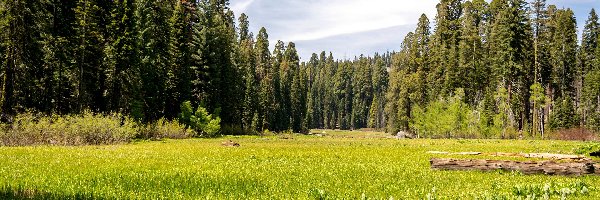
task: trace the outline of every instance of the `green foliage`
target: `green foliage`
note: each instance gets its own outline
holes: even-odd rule
[[[213,132],[220,123],[227,132],[245,132],[251,134],[267,129],[279,132],[291,129],[297,132],[305,132],[310,128],[358,129],[367,127],[380,128],[386,127],[388,132],[413,131],[414,115],[423,116],[431,112],[449,112],[442,135],[464,134],[506,138],[529,133],[534,137],[543,132],[550,118],[552,128],[562,128],[582,125],[600,132],[598,73],[600,58],[598,15],[592,9],[584,26],[581,45],[577,43],[577,26],[573,10],[547,6],[545,0],[534,0],[529,10],[525,0],[464,1],[458,0],[440,0],[432,28],[427,15],[421,15],[414,31],[406,35],[399,52],[335,59],[332,53],[313,54],[308,62],[301,63],[294,43],[277,42],[273,51],[269,50],[269,38],[265,28],[261,28],[256,37],[250,32],[248,15],[241,14],[237,25],[228,1],[101,0],[43,1],[7,1],[0,4],[0,107],[2,121],[10,121],[18,113],[28,110],[50,114],[78,114],[87,109],[97,113],[122,113],[150,126],[161,118],[174,119],[180,111],[178,106],[188,99],[195,105],[203,101],[203,107],[210,111],[223,110],[212,114],[212,120],[223,119],[205,127]],[[452,101],[453,92],[463,88],[462,105]],[[574,113],[582,119],[573,121],[565,116]],[[563,101],[568,97],[573,105],[572,111]]]
[[[13,124],[0,124],[0,141],[2,146],[48,145],[93,145],[112,144],[128,142],[137,135],[136,123],[129,118],[118,114],[102,115],[86,112],[82,115],[60,116],[46,116],[39,114],[26,113],[17,115]]]
[[[480,135],[483,131],[480,129],[489,129],[486,125],[481,123],[481,118],[467,104],[462,101],[464,97],[464,92],[460,89],[455,92],[456,94],[448,99],[442,99],[431,103],[424,109],[418,106],[414,107],[412,111],[413,117],[410,124],[412,130],[422,137],[437,138],[474,138],[483,137],[486,135]]]
[[[555,103],[555,107],[550,117],[549,125],[552,130],[567,129],[577,126],[579,121],[578,116],[575,112],[573,102],[570,97],[558,99]]]
[[[583,115],[584,121],[587,127],[600,133],[600,70],[597,69],[588,73],[585,78],[587,84],[584,86],[583,91]]]
[[[582,155],[588,155],[591,153],[596,152],[600,152],[600,144],[598,143],[590,143],[588,144],[582,145],[574,149],[574,153]]]
[[[181,104],[181,112],[179,115],[179,120],[181,124],[184,124],[195,131],[200,135],[206,137],[212,137],[216,136],[219,132],[221,128],[221,121],[220,117],[209,114],[205,107],[199,106],[194,113],[190,100],[185,102]]]
[[[171,15],[170,5],[164,0],[157,1],[153,0],[140,0],[136,2],[136,10],[135,15],[136,19],[137,47],[137,53],[140,59],[138,68],[140,80],[139,85],[139,95],[136,100],[142,102],[144,115],[144,122],[153,122],[161,118],[164,112],[167,98],[166,93],[168,77],[167,65],[169,63],[169,42],[170,30],[168,24],[168,20]]]
[[[534,199],[549,199],[555,197],[559,197],[562,199],[566,199],[567,197],[571,197],[586,196],[590,191],[590,186],[585,183],[581,181],[571,183],[567,184],[561,184],[547,183],[543,185],[536,184],[526,185],[522,185],[522,184],[514,186],[513,190],[513,194],[518,197],[522,197]]]

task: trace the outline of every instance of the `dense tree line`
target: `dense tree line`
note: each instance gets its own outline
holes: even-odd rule
[[[529,2],[522,0],[494,0],[489,3],[483,0],[464,1],[456,0],[442,0],[437,7],[436,25],[433,32],[429,32],[429,20],[423,14],[415,31],[406,37],[391,69],[390,89],[387,95],[388,131],[412,131],[427,134],[431,129],[426,119],[443,123],[445,119],[429,114],[436,113],[452,113],[453,105],[462,110],[453,115],[446,129],[438,128],[438,134],[461,135],[471,127],[482,134],[495,128],[501,137],[506,137],[507,132],[528,133],[533,136],[544,134],[545,128],[556,130],[584,126],[597,131],[600,111],[598,105],[600,100],[598,82],[600,50],[598,46],[598,17],[593,8],[584,27],[582,42],[578,45],[576,20],[573,11],[546,4],[545,0],[536,0]],[[445,103],[440,107],[439,102]]]
[[[238,24],[227,0],[205,0],[199,1],[177,0],[152,1],[146,0],[82,0],[65,2],[44,0],[40,1],[0,1],[1,22],[1,87],[0,93],[2,120],[9,121],[17,113],[31,111],[49,114],[78,114],[88,110],[98,113],[118,112],[127,114],[142,122],[152,122],[162,118],[172,119],[179,117],[181,103],[190,101],[193,107],[200,105],[219,116],[226,131],[261,131],[267,129],[278,131],[292,129],[299,132],[306,130],[307,77],[293,43],[285,44],[279,40],[274,51],[270,52],[267,32],[263,28],[255,39],[249,31],[248,16],[241,14]]]
[[[125,113],[142,122],[178,118],[182,103],[190,101],[189,107],[201,106],[220,118],[223,131],[229,133],[250,133],[268,130],[304,132],[312,128],[338,128],[342,129],[385,128],[388,132],[409,131],[426,136],[434,133],[453,136],[467,132],[479,132],[485,135],[500,133],[503,138],[510,131],[534,135],[543,134],[545,128],[558,129],[585,126],[600,131],[600,56],[598,15],[592,10],[584,28],[581,44],[577,40],[577,26],[573,11],[546,4],[544,0],[494,0],[489,3],[483,0],[440,0],[433,30],[429,17],[422,15],[415,30],[407,35],[398,52],[356,57],[350,60],[340,60],[325,52],[314,54],[302,63],[294,43],[277,41],[271,51],[267,30],[263,27],[255,36],[249,29],[249,17],[242,13],[236,20],[227,0],[112,0],[82,0],[63,2],[51,0],[0,1],[0,109],[2,121],[9,121],[17,113],[31,111],[53,114],[79,114],[89,110],[96,113]]]

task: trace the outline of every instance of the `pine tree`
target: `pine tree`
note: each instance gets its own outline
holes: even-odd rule
[[[576,98],[577,106],[581,108],[579,110],[583,124],[586,124],[589,111],[593,117],[594,111],[590,106],[590,102],[587,98],[591,97],[589,96],[590,88],[593,88],[594,83],[589,83],[589,80],[586,79],[587,77],[594,78],[594,73],[589,73],[594,69],[595,61],[597,60],[596,51],[598,48],[598,37],[600,37],[600,25],[598,21],[598,17],[594,9],[592,9],[584,27],[581,45],[579,48],[578,57],[579,65],[577,70],[577,93]],[[592,86],[585,88],[588,84]],[[587,90],[588,94],[586,94],[586,88]]]
[[[17,89],[20,82],[17,77],[22,65],[24,64],[24,60],[23,56],[25,49],[24,45],[26,40],[23,35],[25,30],[26,25],[24,21],[25,3],[24,1],[8,1],[2,4],[5,16],[2,20],[3,35],[2,36],[2,46],[5,51],[2,58],[6,58],[3,61],[2,75],[1,82],[2,95],[1,109],[0,107],[2,121],[10,121],[12,117],[16,114],[17,99],[16,96],[18,93]]]
[[[194,11],[196,7],[196,4],[185,1],[177,1],[172,16],[169,21],[171,30],[170,35],[169,54],[170,60],[167,75],[168,75],[166,92],[167,91],[166,99],[165,115],[169,118],[175,118],[179,112],[179,106],[185,101],[189,101],[192,97],[192,67],[194,64],[192,56],[194,49],[193,41],[191,36],[193,33],[192,25],[197,20],[197,16]]]
[[[542,67],[548,64],[548,60],[546,54],[548,42],[547,34],[548,28],[548,17],[546,5],[546,0],[535,0],[532,4],[532,17],[534,49],[534,57],[535,81],[542,83]]]
[[[76,39],[77,46],[74,61],[78,69],[78,94],[79,110],[90,109],[97,112],[105,110],[106,106],[105,98],[104,94],[106,89],[106,76],[103,63],[103,48],[104,40],[100,23],[102,18],[102,11],[97,1],[93,0],[80,0],[75,10],[76,14],[76,30],[77,34]]]
[[[307,65],[309,71],[308,84],[308,89],[307,116],[305,120],[307,121],[309,129],[314,128],[322,128],[322,123],[321,121],[322,117],[322,110],[321,105],[322,101],[320,93],[321,87],[321,81],[319,64],[318,55],[315,53],[313,53]]]
[[[558,10],[551,18],[553,24],[554,32],[550,48],[552,71],[552,79],[553,87],[555,90],[554,99],[565,98],[567,97],[571,98],[575,95],[573,86],[575,75],[575,70],[577,43],[577,35],[576,22],[574,14],[571,10],[567,9],[568,10]]]
[[[50,93],[52,84],[52,71],[49,71],[49,65],[44,65],[44,47],[43,36],[48,34],[48,13],[46,6],[48,2],[44,1],[9,1],[2,4],[4,13],[2,25],[6,26],[4,35],[3,46],[5,50],[5,55],[4,66],[2,76],[3,82],[1,87],[3,95],[2,106],[1,111],[4,116],[0,116],[6,120],[14,116],[17,112],[26,109],[49,112],[51,106],[50,103],[52,99],[44,94]]]
[[[511,110],[509,113],[509,126],[518,128],[520,131],[526,123],[529,123],[530,117],[529,86],[531,85],[533,61],[531,55],[533,47],[531,42],[532,36],[531,26],[528,22],[525,7],[526,3],[522,0],[511,0],[507,1],[503,1],[505,9],[500,10],[495,19],[491,32],[491,46],[493,73],[496,78],[491,80],[497,80],[504,86],[508,94],[507,100]]]
[[[431,91],[431,97],[435,98],[440,95],[448,95],[458,83],[456,83],[460,78],[457,72],[458,62],[458,47],[461,33],[460,32],[460,17],[462,14],[462,4],[460,0],[442,0],[437,6],[437,12],[436,21],[437,25],[435,29],[435,33],[432,38],[432,42],[433,44],[431,49],[432,53],[431,60],[433,72],[429,74],[428,80]]]
[[[336,116],[338,125],[340,129],[346,130],[351,128],[351,120],[353,101],[353,89],[352,87],[353,83],[352,79],[353,75],[352,64],[348,61],[341,61],[337,66],[335,78],[335,92],[334,94],[338,102],[336,107],[338,115]],[[321,123],[323,122],[321,119]]]
[[[169,63],[168,55],[170,30],[168,26],[168,19],[171,14],[168,1],[159,1],[141,0],[137,2],[136,16],[138,39],[138,52],[141,59],[139,63],[140,83],[140,95],[137,101],[143,105],[143,116],[145,121],[155,121],[164,116],[166,95],[165,94],[167,78],[167,63]]]
[[[263,26],[260,30],[257,36],[255,48],[256,53],[255,54],[258,77],[260,85],[260,99],[259,97],[260,104],[258,112],[260,113],[259,120],[260,130],[269,129],[273,130],[273,121],[275,121],[276,113],[278,106],[275,100],[275,87],[279,87],[279,82],[275,83],[275,74],[273,69],[269,47],[268,35],[266,30]]]
[[[242,121],[243,123],[243,128],[248,131],[258,131],[257,122],[255,122],[255,116],[258,117],[258,89],[259,89],[256,64],[254,53],[255,52],[254,45],[254,40],[252,34],[249,30],[249,26],[248,17],[242,13],[239,18],[239,46],[240,50],[238,63],[239,63],[244,72],[245,90]]]
[[[111,33],[107,40],[107,44],[104,50],[106,56],[105,63],[107,67],[108,75],[107,79],[108,89],[107,100],[108,98],[108,110],[115,112],[130,112],[129,107],[133,100],[135,89],[135,83],[139,80],[139,75],[136,66],[139,60],[136,59],[135,26],[134,4],[132,0],[121,0],[116,1],[111,13],[112,22],[108,26],[107,30]]]
[[[579,56],[580,54],[581,69],[579,69],[579,74],[583,74],[583,76],[591,69],[593,68],[593,62],[596,58],[595,51],[598,47],[598,37],[600,37],[600,26],[598,16],[593,8],[592,8],[583,30],[581,46]]]
[[[303,125],[305,125],[304,121],[306,113],[306,98],[307,93],[306,89],[306,75],[299,65],[299,57],[295,47],[294,43],[290,42],[287,46],[285,56],[285,61],[288,65],[291,75],[290,96],[290,102],[291,126],[292,130],[297,133],[305,132],[308,129]]]
[[[431,73],[432,71],[430,64],[432,63],[430,56],[431,52],[430,39],[430,23],[428,17],[423,13],[420,18],[414,33],[414,38],[412,38],[413,47],[409,50],[412,61],[415,66],[411,66],[410,72],[415,73],[416,79],[414,95],[416,103],[420,105],[424,105],[429,99],[428,89],[433,87],[430,85],[428,85],[427,79],[427,75]],[[432,99],[434,95],[431,95]]]
[[[532,4],[532,21],[534,49],[534,83],[531,87],[532,96],[530,97],[533,110],[533,117],[532,122],[533,127],[539,127],[532,129],[533,136],[539,128],[542,138],[544,135],[544,130],[546,119],[546,115],[548,108],[545,99],[540,98],[549,95],[543,90],[550,87],[549,75],[551,70],[549,50],[551,39],[551,33],[549,23],[549,13],[554,11],[549,11],[546,5],[546,0],[535,0]]]
[[[276,98],[279,98],[278,102],[280,103],[279,118],[278,116],[279,123],[277,130],[287,130],[292,129],[292,119],[293,115],[292,106],[292,96],[291,89],[293,81],[294,75],[299,67],[298,59],[297,58],[297,54],[293,53],[294,49],[289,49],[290,46],[285,47],[283,41],[278,41],[276,45],[273,53],[274,59],[274,69],[278,69],[277,72],[279,74],[281,82],[280,83],[280,95],[276,95]]]
[[[596,131],[600,131],[600,71],[597,67],[587,74],[585,78],[586,82],[583,88],[583,94],[582,99],[583,101],[581,105],[582,109],[584,110],[583,121],[586,127]]]
[[[335,80],[326,77],[334,77],[338,68],[334,60],[333,56],[331,52],[326,56],[326,52],[322,52],[320,58],[320,62],[323,69],[321,73],[321,77],[323,77],[322,88],[323,114],[323,119],[324,127],[327,128],[335,129],[338,115],[338,111],[336,105],[336,99],[334,95]],[[350,123],[348,125],[353,125],[353,113],[349,113],[348,119]],[[353,91],[353,85],[348,88]],[[349,67],[354,69],[354,65],[350,65]],[[350,77],[353,78],[353,73],[350,73]],[[354,101],[349,103],[354,104]]]
[[[372,70],[369,62],[366,57],[361,56],[358,60],[355,61],[355,71],[353,79],[353,90],[354,98],[352,118],[352,128],[357,129],[367,127],[367,123],[371,102],[373,97]]]
[[[463,4],[464,14],[461,18],[462,24],[461,31],[462,35],[459,44],[459,66],[457,69],[458,76],[460,81],[455,81],[456,83],[455,87],[462,88],[464,89],[466,95],[464,100],[471,105],[475,105],[483,96],[483,94],[487,85],[486,77],[490,72],[487,66],[484,62],[482,34],[482,28],[486,2],[481,0],[470,2],[468,1]]]
[[[213,111],[222,118],[222,125],[225,127],[232,127],[237,128],[241,126],[241,110],[243,99],[243,86],[242,75],[235,62],[235,46],[237,42],[234,23],[234,17],[232,12],[228,6],[228,1],[216,0],[209,0],[201,4],[202,22],[196,37],[201,38],[196,44],[200,45],[196,56],[196,60],[201,60],[197,64],[197,68],[203,78],[199,78],[198,83],[199,90],[198,101],[204,102],[208,110]]]
[[[373,70],[373,75],[372,79],[373,87],[373,99],[370,107],[369,116],[368,127],[378,129],[383,128],[384,124],[384,116],[385,98],[385,94],[387,90],[388,84],[388,75],[386,67],[383,60],[379,55],[375,55],[375,62],[372,66]]]

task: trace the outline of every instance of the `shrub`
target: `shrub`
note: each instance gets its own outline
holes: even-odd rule
[[[467,104],[462,101],[464,94],[463,90],[457,90],[456,95],[447,99],[442,99],[432,102],[425,109],[418,106],[413,107],[412,113],[413,115],[410,124],[411,129],[417,132],[421,136],[435,138],[450,138],[454,137],[467,138],[472,138],[477,137],[480,124],[477,112],[473,111]]]
[[[1,124],[0,137],[0,145],[7,146],[40,145],[96,145],[121,143],[130,141],[136,134],[135,122],[129,118],[118,114],[101,115],[88,112],[81,115],[59,116],[44,116],[39,114],[27,113],[17,115],[13,123],[9,124]]]
[[[208,137],[212,137],[216,135],[220,132],[221,126],[220,128],[221,119],[215,113],[215,116],[209,114],[205,107],[199,106],[194,113],[192,110],[191,102],[187,101],[181,104],[181,112],[179,115],[179,119],[181,123],[186,125],[186,127],[190,128],[200,135]]]
[[[150,139],[161,139],[165,138],[174,139],[181,139],[190,138],[194,136],[194,132],[187,128],[182,124],[177,121],[170,121],[166,119],[162,118],[156,122],[149,124],[144,125],[142,124],[139,125],[139,138]]]

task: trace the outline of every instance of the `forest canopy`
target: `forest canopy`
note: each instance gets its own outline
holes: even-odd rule
[[[598,44],[600,27],[596,12],[591,9],[579,42],[574,11],[546,4],[546,0],[494,0],[489,3],[484,0],[441,0],[437,6],[437,15],[432,18],[422,14],[414,31],[406,36],[398,52],[382,52],[369,56],[358,55],[352,59],[337,59],[325,51],[313,54],[306,62],[302,62],[293,42],[276,41],[273,49],[269,49],[271,42],[266,28],[261,28],[256,35],[249,30],[250,18],[242,13],[237,16],[230,10],[228,0],[117,0],[113,1],[91,0],[62,1],[46,0],[0,1],[0,119],[9,124],[18,113],[37,112],[49,115],[73,115],[91,112],[100,114],[119,113],[144,123],[178,118],[184,106],[195,108],[199,106],[220,119],[223,134],[252,134],[268,130],[278,132],[286,131],[303,132],[316,128],[339,129],[357,129],[366,128],[385,129],[388,133],[411,132],[423,137],[492,137],[537,136],[549,131],[581,127],[600,132],[600,48]]]

